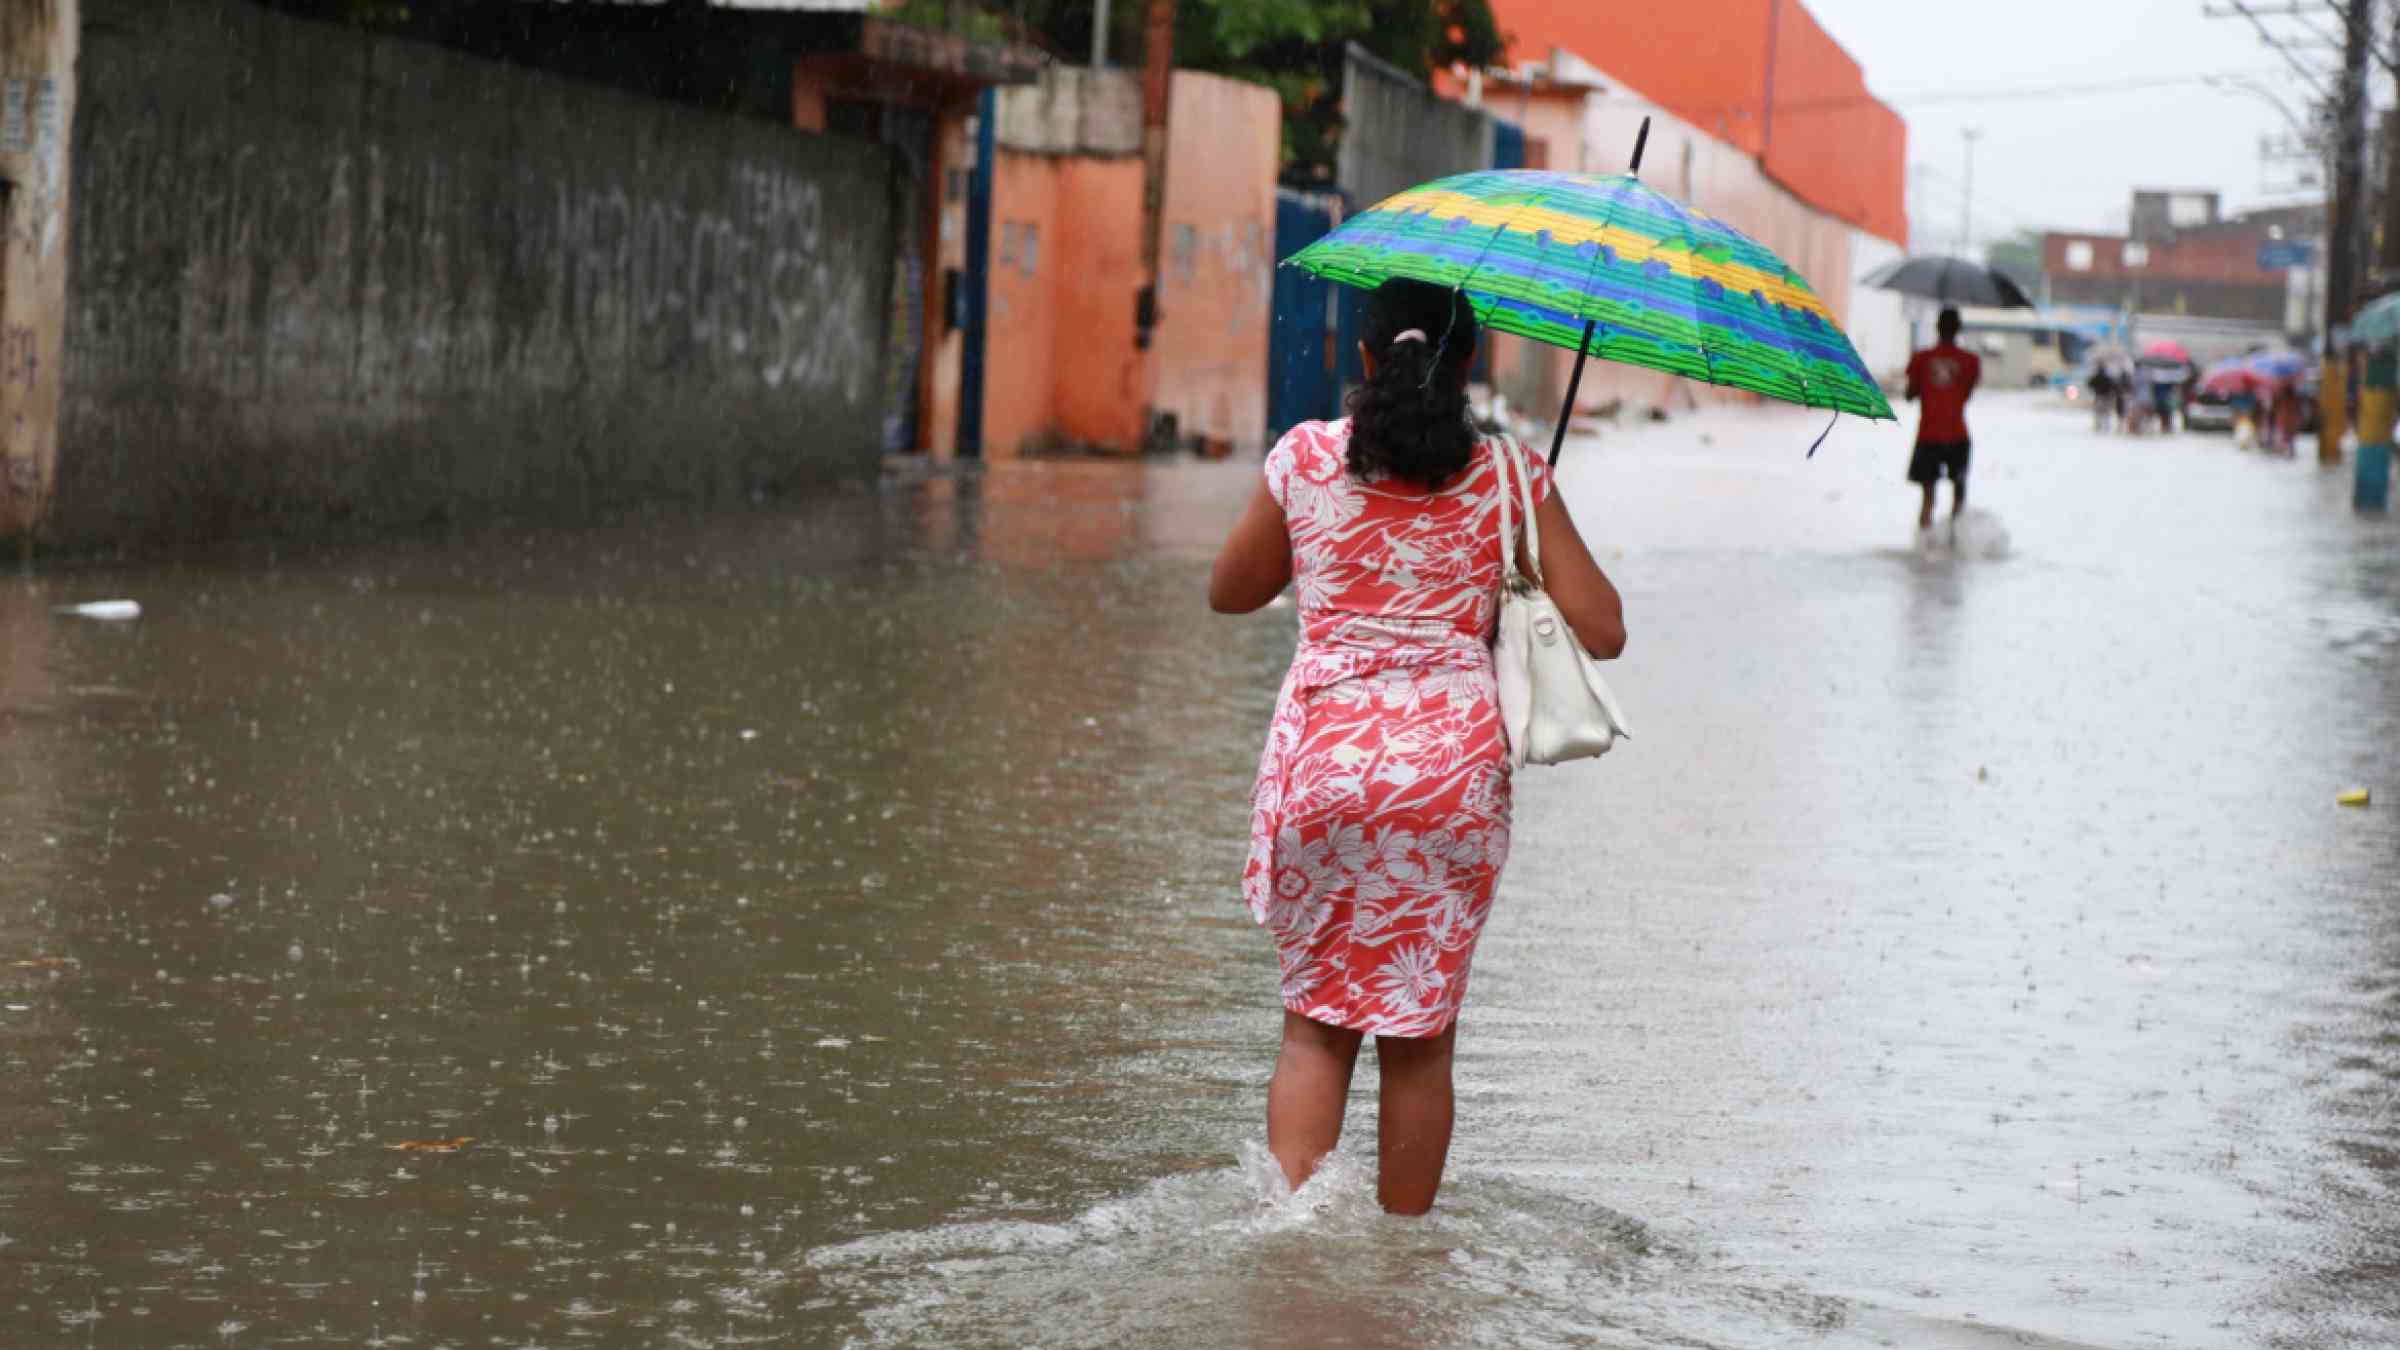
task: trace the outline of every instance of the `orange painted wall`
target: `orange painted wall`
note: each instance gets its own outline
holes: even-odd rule
[[[984,453],[999,460],[1068,442],[1129,453],[1140,449],[1146,388],[1144,354],[1135,349],[1134,302],[1142,280],[1138,227],[1141,218],[1142,166],[1138,159],[1056,156],[1002,149],[995,155],[985,376]]]
[[[987,458],[1014,458],[1030,448],[1061,438],[1052,399],[1057,308],[1051,301],[1052,276],[1041,271],[1045,262],[1055,266],[1056,210],[1063,159],[1001,149],[994,160],[985,373],[983,443]],[[1029,233],[1034,242],[1029,261],[1025,242]]]
[[[1502,30],[1512,37],[1511,62],[1546,60],[1552,48],[1565,48],[1611,72],[1697,129],[1753,155],[1762,156],[1767,172],[1808,203],[1894,242],[1905,242],[1905,127],[1897,115],[1868,95],[1860,68],[1816,23],[1799,0],[1714,0],[1677,6],[1649,0],[1491,0]],[[1770,21],[1773,26],[1773,132],[1768,132]]]
[[[1171,84],[1159,324],[1154,334],[1155,380],[1150,402],[1156,410],[1175,414],[1180,435],[1243,451],[1257,449],[1264,440],[1275,221],[1275,182],[1279,159],[1281,107],[1275,92],[1261,86],[1207,74],[1178,71]]]
[[[1143,441],[1143,411],[1148,395],[1148,355],[1136,347],[1136,297],[1144,282],[1141,254],[1143,167],[1139,159],[1074,156],[1061,161],[1056,259],[1043,262],[1056,276],[1052,295],[1057,325],[1052,397],[1060,429],[1074,442],[1123,453],[1138,453]]]

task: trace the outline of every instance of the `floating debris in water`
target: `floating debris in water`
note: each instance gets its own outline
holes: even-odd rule
[[[105,621],[123,621],[138,618],[142,611],[139,603],[129,599],[111,599],[56,607],[59,614]]]
[[[58,969],[76,964],[73,958],[49,956],[42,956],[16,960],[13,964],[14,968],[27,970],[42,969]]]
[[[2370,804],[2371,794],[2369,789],[2362,787],[2342,791],[2337,796],[2337,803],[2344,806],[2363,807]]]
[[[474,1136],[459,1136],[444,1139],[424,1140],[408,1140],[386,1143],[387,1148],[396,1151],[445,1154],[459,1152],[476,1141]]]

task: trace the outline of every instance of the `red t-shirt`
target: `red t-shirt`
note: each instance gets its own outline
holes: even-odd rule
[[[1969,437],[1963,413],[1967,399],[1980,379],[1980,360],[1975,354],[1951,344],[1945,343],[1913,354],[1907,366],[1907,379],[1916,392],[1921,408],[1917,445],[1966,443]]]

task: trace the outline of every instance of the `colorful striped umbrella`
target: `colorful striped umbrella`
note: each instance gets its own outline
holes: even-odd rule
[[[1393,277],[1409,277],[1462,290],[1486,326],[1578,351],[1575,384],[1586,355],[1757,392],[1783,401],[1881,419],[1894,417],[1888,401],[1827,309],[1802,277],[1767,249],[1728,224],[1651,190],[1632,175],[1585,175],[1532,170],[1490,170],[1454,175],[1405,191],[1356,216],[1285,261],[1323,278],[1370,289]]]

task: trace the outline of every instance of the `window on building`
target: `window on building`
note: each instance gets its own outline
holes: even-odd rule
[[[2065,262],[2068,269],[2074,271],[2090,271],[2094,261],[2094,247],[2089,241],[2075,240],[2067,243],[2065,250]]]
[[[2128,242],[2122,248],[2122,263],[2127,269],[2145,267],[2149,260],[2149,249],[2146,244],[2139,242]]]

